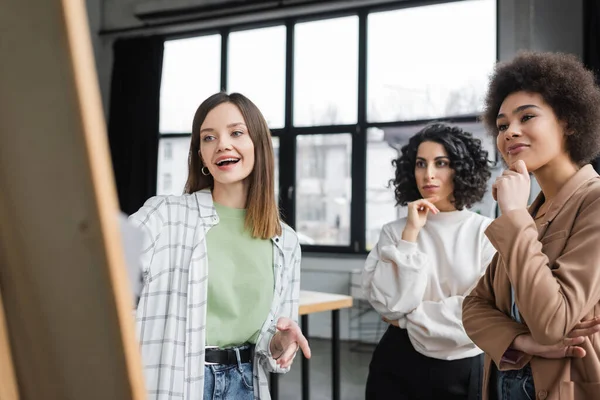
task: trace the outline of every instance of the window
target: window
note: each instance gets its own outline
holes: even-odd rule
[[[163,155],[158,159],[158,168],[157,175],[158,179],[157,186],[157,194],[161,195],[176,194],[182,194],[188,175],[188,170],[187,163],[189,154],[190,140],[190,136],[186,137],[168,137],[160,140],[159,145],[159,155]],[[171,148],[171,157],[167,159],[167,148]]]
[[[172,144],[168,142],[167,142],[165,143],[164,144],[164,159],[165,161],[169,160],[168,161],[172,160]]]
[[[220,73],[220,57],[221,35],[211,35],[192,38],[167,41],[164,46],[163,65],[160,96],[160,134],[167,134],[190,133],[194,113],[201,102],[209,96],[219,91]]]
[[[300,236],[301,243],[341,246],[350,244],[350,213],[352,180],[347,172],[351,161],[351,134],[333,134],[327,135],[320,134],[297,136],[296,181],[296,229]]]
[[[382,226],[386,223],[406,215],[403,209],[395,206],[394,190],[389,181],[394,178],[395,169],[390,162],[399,156],[396,148],[386,140],[384,129],[374,128],[370,128],[367,132],[367,162],[366,185],[367,194],[366,199],[366,249],[369,250],[377,243]]]
[[[373,122],[413,120],[475,114],[480,111],[488,77],[492,70],[496,59],[496,1],[484,0],[471,0],[408,8],[370,14],[368,18],[368,120]]]
[[[358,18],[354,16],[310,22],[300,23],[295,26],[294,103],[294,126],[313,126],[357,123],[357,99],[358,53]]]
[[[221,44],[221,35],[210,35],[191,38],[166,41],[164,47],[162,78],[161,84],[159,125],[160,133],[157,179],[157,194],[182,194],[187,178],[187,167],[192,123],[195,112],[201,102],[209,96],[219,91],[221,70],[220,60]]]
[[[229,35],[228,82],[228,92],[240,92],[252,100],[262,112],[268,124],[271,129],[284,127],[285,95],[285,42],[286,34],[285,25],[272,27],[234,32]]]
[[[169,173],[165,173],[163,176],[163,191],[166,192],[170,192],[172,188],[172,175]]]
[[[160,120],[161,134],[158,173],[158,190],[162,193],[181,193],[186,182],[191,122],[195,111],[202,100],[221,89],[246,95],[261,109],[271,129],[275,160],[276,193],[284,220],[296,230],[305,251],[365,253],[377,242],[382,225],[404,215],[406,209],[395,206],[394,188],[388,184],[395,172],[391,162],[410,136],[432,121],[447,121],[458,124],[482,139],[493,160],[496,154],[494,143],[483,133],[483,127],[478,121],[488,77],[496,61],[496,0],[468,0],[431,3],[420,0],[383,6],[371,5],[351,7],[338,14],[290,17],[245,27],[222,25],[218,32],[186,39],[169,40],[165,43]],[[494,205],[489,195],[475,209],[479,212],[493,216]]]

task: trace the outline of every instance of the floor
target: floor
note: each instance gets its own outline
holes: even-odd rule
[[[374,345],[365,345],[358,347],[352,342],[342,342],[340,355],[341,361],[341,400],[364,400],[364,393],[369,364]],[[329,340],[312,338],[310,342],[312,357],[310,361],[310,400],[328,400],[332,399],[331,388],[331,344]],[[279,377],[279,400],[301,400],[301,360],[297,357],[290,372]],[[351,351],[351,348],[359,349],[361,351]]]

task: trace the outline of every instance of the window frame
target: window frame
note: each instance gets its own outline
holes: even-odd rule
[[[340,11],[322,12],[290,17],[274,18],[243,24],[229,25],[224,23],[221,27],[163,36],[165,40],[170,40],[217,34],[221,35],[220,74],[220,90],[228,91],[228,81],[229,33],[284,25],[286,29],[285,66],[284,127],[270,130],[273,137],[279,137],[279,205],[283,221],[295,229],[296,223],[295,195],[296,191],[296,137],[303,135],[334,134],[352,134],[351,173],[352,182],[350,216],[350,244],[342,246],[334,245],[302,245],[303,252],[317,254],[345,254],[366,255],[366,215],[367,185],[366,181],[367,163],[367,129],[372,128],[380,128],[402,126],[417,126],[436,121],[444,121],[449,123],[476,122],[480,119],[476,114],[429,119],[376,122],[367,122],[367,109],[368,17],[370,13],[390,11],[431,5],[457,2],[462,0],[419,1],[399,1],[384,5],[356,6]],[[294,68],[295,54],[294,37],[296,24],[343,17],[358,16],[358,83],[357,120],[356,124],[312,126],[293,126],[294,95]],[[190,133],[159,133],[159,140],[171,138],[189,137]],[[498,60],[498,24],[496,24],[496,60]],[[498,0],[496,0],[496,20],[498,17]]]

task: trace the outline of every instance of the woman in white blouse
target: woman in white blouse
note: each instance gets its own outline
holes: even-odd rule
[[[483,274],[495,251],[483,233],[492,220],[466,209],[483,198],[490,175],[490,164],[487,151],[482,149],[480,140],[456,127],[440,124],[433,124],[426,127],[410,139],[408,145],[404,146],[398,159],[393,161],[396,168],[394,183],[397,205],[407,205],[408,216],[386,224],[383,228],[378,243],[368,256],[363,273],[363,289],[368,300],[390,325],[374,352],[369,370],[365,399],[457,399],[474,400],[480,398],[482,362],[482,351],[474,345],[465,332],[462,323],[462,301]]]
[[[149,399],[164,400],[199,400],[203,399],[238,400],[270,400],[267,372],[287,373],[299,347],[310,358],[310,349],[297,324],[300,278],[300,247],[296,233],[280,220],[274,193],[274,157],[270,134],[266,121],[256,106],[241,94],[217,93],[203,102],[194,116],[189,157],[189,172],[184,194],[179,196],[155,196],[129,218],[146,232],[142,258],[144,284],[136,314],[136,319]]]

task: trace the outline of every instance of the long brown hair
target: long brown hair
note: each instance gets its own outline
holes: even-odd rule
[[[194,116],[192,127],[192,136],[188,160],[188,177],[184,191],[189,194],[207,188],[213,189],[214,183],[212,175],[204,176],[201,172],[203,165],[199,152],[201,143],[200,136],[200,129],[208,113],[217,106],[224,103],[231,103],[239,109],[243,117],[253,144],[255,161],[253,170],[247,178],[248,182],[248,193],[245,206],[246,210],[245,226],[255,238],[267,239],[277,235],[281,235],[281,226],[278,209],[274,193],[274,155],[270,131],[262,114],[255,104],[241,94],[237,93],[228,94],[219,92],[206,99],[198,108]]]

